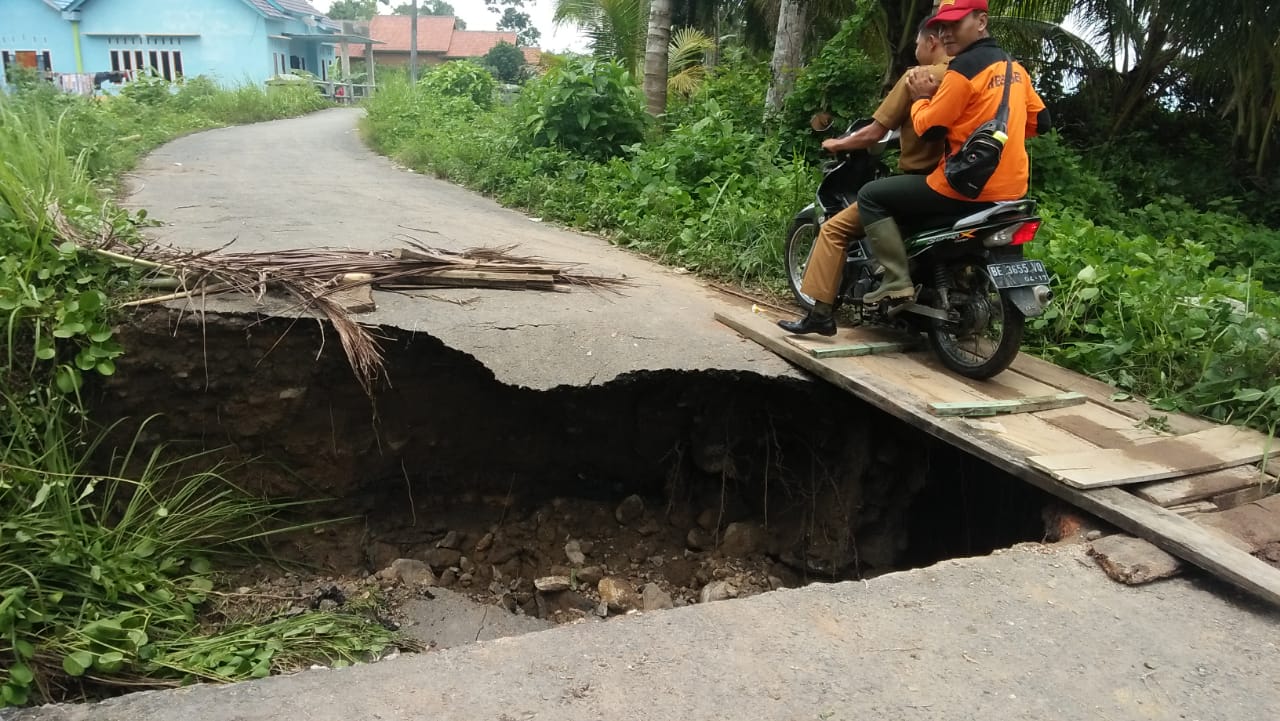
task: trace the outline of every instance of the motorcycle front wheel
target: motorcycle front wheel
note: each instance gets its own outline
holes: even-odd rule
[[[1019,351],[1025,325],[1025,318],[1006,293],[997,288],[987,276],[984,264],[970,262],[953,265],[947,271],[951,281],[949,291],[954,312],[952,320],[933,320],[928,333],[931,346],[945,367],[963,376],[980,380],[992,377],[1009,367]]]
[[[811,310],[815,302],[813,298],[803,293],[801,289],[804,273],[816,243],[819,226],[813,219],[797,218],[787,232],[784,256],[788,283],[798,304],[806,310]]]

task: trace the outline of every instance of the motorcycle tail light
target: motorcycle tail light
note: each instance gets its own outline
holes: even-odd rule
[[[1021,245],[1031,241],[1037,233],[1041,225],[1040,221],[1031,221],[1020,225],[1014,233],[1011,245]]]

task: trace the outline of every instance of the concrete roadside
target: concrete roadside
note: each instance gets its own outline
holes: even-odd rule
[[[208,686],[133,695],[93,705],[49,707],[18,712],[10,721],[261,721],[290,718],[317,721],[448,719],[592,721],[605,718],[650,721],[729,719],[758,721],[910,719],[945,721],[1151,719],[1219,721],[1280,718],[1280,686],[1274,678],[1280,659],[1280,617],[1207,580],[1179,579],[1136,588],[1115,584],[1096,569],[1080,548],[1027,544],[983,558],[958,560],[860,582],[823,585],[555,629],[342,670],[315,671],[222,687]]]

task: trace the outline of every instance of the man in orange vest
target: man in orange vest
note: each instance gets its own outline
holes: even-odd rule
[[[908,273],[908,258],[896,218],[923,216],[959,218],[990,206],[995,201],[1022,199],[1028,189],[1029,161],[1024,139],[1047,131],[1052,126],[1048,110],[1031,85],[1027,70],[1013,61],[1007,136],[997,167],[975,199],[952,188],[945,174],[945,157],[928,176],[909,175],[886,178],[867,183],[859,193],[858,204],[871,249],[886,270],[880,287],[864,296],[864,304],[873,305],[885,300],[904,301],[914,298],[914,287]],[[940,27],[944,48],[954,56],[941,83],[927,73],[916,70],[908,73],[907,86],[913,98],[911,114],[913,127],[924,139],[945,138],[948,154],[958,149],[977,128],[995,117],[1003,95],[1006,70],[1010,58],[989,35],[988,0],[943,0],[928,25]]]
[[[865,235],[856,202],[823,222],[805,270],[800,290],[815,301],[813,309],[800,321],[779,321],[781,328],[795,334],[815,333],[829,336],[837,332],[832,310],[840,283],[847,242]],[[906,84],[910,71],[898,81],[873,114],[871,123],[846,137],[824,140],[823,149],[833,153],[867,148],[879,141],[892,129],[901,129],[899,171],[908,174],[927,174],[935,168],[943,151],[941,139],[926,142],[914,131],[910,115],[912,100]],[[941,80],[946,72],[949,59],[941,40],[939,28],[929,26],[927,17],[918,27],[915,56],[920,65],[917,69]]]

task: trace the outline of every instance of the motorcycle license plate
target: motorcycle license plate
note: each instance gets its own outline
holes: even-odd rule
[[[1050,278],[1042,262],[1038,260],[1027,260],[1015,262],[990,264],[987,268],[989,276],[998,289],[1004,289],[1049,284]]]

